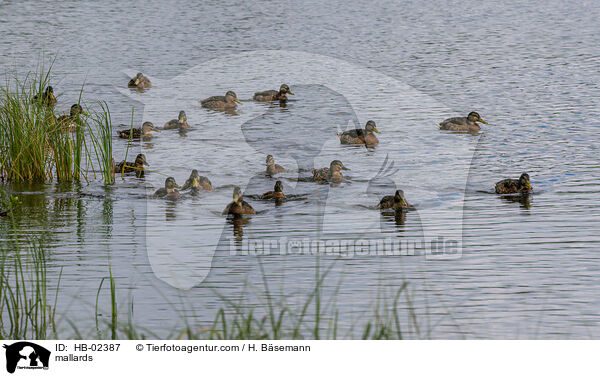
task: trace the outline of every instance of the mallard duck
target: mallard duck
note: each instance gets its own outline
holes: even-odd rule
[[[180,111],[178,117],[178,119],[173,119],[164,124],[164,128],[165,130],[170,129],[184,129],[191,128],[189,124],[187,122],[187,117],[185,112],[184,111]]]
[[[269,90],[260,92],[256,92],[253,97],[253,100],[266,102],[267,101],[274,101],[278,100],[281,102],[287,101],[287,94],[294,95],[290,90],[289,86],[286,84],[281,84],[279,91],[275,90]]]
[[[275,164],[274,158],[271,154],[266,157],[266,174],[270,176],[274,175],[281,172],[285,172],[286,170],[285,168],[277,164]]]
[[[376,126],[375,121],[369,120],[366,124],[364,129],[355,129],[343,132],[338,134],[341,144],[356,144],[375,145],[379,142],[377,138],[373,133],[380,133]]]
[[[55,98],[53,88],[52,86],[48,86],[41,95],[38,96],[37,94],[33,97],[35,101],[39,101],[43,104],[48,105],[53,105],[58,102],[57,101],[56,96]]]
[[[117,131],[118,137],[126,139],[132,138],[133,139],[146,138],[150,138],[153,136],[150,131],[160,132],[160,130],[156,129],[151,122],[144,122],[141,128],[128,129]]]
[[[251,215],[256,214],[254,209],[246,202],[243,200],[243,196],[240,187],[236,186],[233,192],[233,201],[227,206],[223,212],[223,215],[231,214],[237,216],[246,214]]]
[[[530,178],[527,173],[523,173],[519,179],[505,179],[495,183],[495,192],[499,194],[503,194],[520,193],[525,194],[534,191],[530,183]]]
[[[191,173],[190,176],[181,188],[182,190],[186,190],[191,188],[193,190],[206,190],[210,191],[214,190],[214,189],[210,181],[207,177],[200,176],[198,172],[195,168]]]
[[[151,82],[148,77],[144,76],[140,71],[137,75],[128,82],[128,87],[133,88],[144,89],[151,88],[152,86]]]
[[[270,191],[265,193],[261,196],[261,199],[284,199],[287,197],[283,194],[282,189],[283,191],[283,186],[281,181],[277,181],[274,186],[274,191]]]
[[[63,130],[67,130],[72,132],[77,130],[78,124],[80,122],[79,115],[87,115],[79,104],[73,104],[70,109],[70,115],[62,115],[56,118],[57,122]]]
[[[446,130],[462,132],[472,132],[480,130],[482,128],[476,123],[479,122],[486,124],[488,123],[481,118],[481,116],[476,112],[471,112],[465,117],[456,117],[447,119],[438,124],[438,127],[443,130]]]
[[[386,196],[381,199],[377,207],[382,210],[388,209],[392,209],[397,210],[406,209],[410,207],[409,203],[408,203],[405,198],[403,190],[396,190],[395,195],[393,196]]]
[[[237,103],[243,103],[237,99],[236,93],[232,91],[228,91],[224,96],[213,96],[206,99],[200,101],[202,107],[214,109],[233,109],[237,107]]]
[[[145,169],[144,171],[144,166],[149,166],[149,165],[144,154],[138,154],[134,162],[127,162],[124,160],[118,163],[115,167],[115,173],[133,173],[135,172],[138,178],[144,177]]]
[[[180,195],[179,191],[174,188],[181,188],[176,183],[174,177],[169,177],[165,180],[165,184],[164,188],[161,188],[156,191],[153,196],[155,198],[168,198],[175,199],[179,197]]]
[[[318,182],[338,182],[343,180],[343,176],[340,171],[343,170],[351,170],[344,166],[342,162],[338,160],[331,161],[330,168],[324,168],[316,169],[312,170],[313,176],[313,181]]]

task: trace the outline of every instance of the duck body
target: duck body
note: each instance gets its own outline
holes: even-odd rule
[[[165,186],[159,189],[153,194],[153,198],[161,198],[176,199],[180,197],[180,192],[174,188],[179,188],[175,181],[173,177],[168,177],[165,181]]]
[[[274,101],[287,102],[287,94],[294,95],[286,84],[282,84],[279,90],[268,90],[260,92],[256,92],[253,97],[253,100],[258,101],[265,102],[270,101]]]
[[[394,196],[384,196],[380,201],[380,202],[376,207],[382,210],[390,209],[399,210],[407,209],[411,207],[406,200],[404,196],[404,192],[401,190],[397,190]]]
[[[237,107],[237,103],[242,103],[237,98],[236,94],[232,91],[228,91],[224,96],[213,96],[206,99],[200,101],[202,107],[206,108],[222,110],[229,109],[233,109]]]
[[[141,73],[137,73],[137,75],[128,82],[128,87],[133,88],[144,89],[151,88],[152,86],[151,82],[148,77],[145,76]]]
[[[43,105],[44,104],[48,106],[52,106],[57,103],[57,99],[54,95],[53,87],[52,86],[48,86],[41,95],[36,95],[32,98],[36,101],[40,101]]]
[[[172,129],[186,129],[191,128],[189,124],[187,122],[187,117],[184,111],[180,111],[178,118],[179,119],[173,119],[164,124],[164,128],[165,130]]]
[[[72,132],[76,131],[80,125],[82,125],[81,118],[80,120],[79,115],[87,115],[83,110],[83,108],[79,104],[75,104],[71,106],[69,115],[62,115],[57,117],[56,121],[62,130]]]
[[[268,155],[266,159],[266,175],[271,176],[272,176],[278,173],[285,172],[286,170],[285,168],[275,163],[274,159],[272,155]]]
[[[533,189],[530,183],[530,179],[528,173],[523,173],[519,179],[504,179],[496,183],[495,184],[495,192],[499,194],[513,194],[517,193],[526,194],[532,193]]]
[[[222,214],[225,215],[232,215],[236,216],[245,215],[252,215],[256,214],[255,210],[247,202],[243,200],[243,196],[240,188],[236,186],[233,193],[233,202],[227,205]]]
[[[282,189],[283,191],[283,186],[281,181],[277,181],[274,186],[274,190],[264,193],[261,197],[261,199],[284,199],[287,197],[283,194]]]
[[[136,128],[128,129],[117,131],[118,137],[125,139],[132,139],[149,138],[153,137],[151,131],[160,132],[151,122],[144,122],[141,128]]]
[[[115,167],[115,173],[121,173],[126,174],[131,173],[135,173],[138,178],[145,177],[145,171],[144,166],[148,164],[146,158],[144,154],[138,154],[134,162],[120,161]]]
[[[193,170],[190,176],[181,188],[183,190],[191,189],[196,191],[203,190],[211,191],[214,190],[212,184],[208,178],[204,176],[200,176],[197,170]]]
[[[342,174],[341,175],[341,170],[350,170],[344,166],[341,161],[337,160],[331,161],[330,168],[324,168],[316,169],[312,170],[313,177],[313,181],[318,182],[341,182],[344,178]]]
[[[347,144],[352,145],[361,144],[369,146],[373,146],[378,144],[379,142],[378,138],[376,137],[374,133],[379,133],[381,132],[377,129],[374,121],[368,121],[364,129],[355,129],[344,132],[338,134],[341,144]]]
[[[477,122],[487,124],[487,122],[483,120],[477,112],[470,112],[467,117],[455,117],[447,119],[438,124],[439,128],[442,130],[446,130],[458,132],[478,132],[481,128]]]

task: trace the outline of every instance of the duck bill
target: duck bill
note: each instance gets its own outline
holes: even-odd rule
[[[157,132],[161,133],[160,132],[160,130],[154,127],[152,127],[151,130]]]
[[[484,124],[488,124],[488,122],[480,118],[479,121]]]
[[[287,94],[292,95],[294,95],[294,93],[288,90],[287,93]]]
[[[137,79],[134,81],[134,83],[136,86],[139,85],[140,81],[141,80]]]
[[[345,167],[340,168],[343,170],[349,171],[350,169],[344,166]]]
[[[234,97],[234,101],[239,104],[243,104],[242,103],[239,99],[235,98]]]
[[[381,133],[375,126],[374,131],[374,132],[379,134],[380,133]]]

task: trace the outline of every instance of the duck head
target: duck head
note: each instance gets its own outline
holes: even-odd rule
[[[149,122],[144,122],[141,129],[143,135],[147,135],[150,134],[151,131],[159,132],[161,131],[154,127],[153,123]]]
[[[528,190],[532,190],[532,187],[530,182],[530,178],[528,174],[529,173],[524,173],[520,176],[519,181],[519,183]]]
[[[241,190],[240,187],[236,186],[234,189],[233,194],[233,201],[238,204],[242,204],[241,203],[243,199],[243,195]]]
[[[235,102],[240,104],[242,103],[239,99],[238,101],[236,94],[232,91],[228,91],[225,95],[226,102],[230,103],[231,102]]]
[[[80,104],[73,104],[70,109],[70,115],[72,119],[78,115],[87,115]]]
[[[274,186],[274,191],[277,192],[282,192],[283,190],[283,185],[281,181],[276,181],[276,182]]]
[[[382,133],[377,129],[375,121],[370,120],[366,123],[365,128],[366,132],[368,133],[373,132],[378,133]]]
[[[394,198],[394,202],[401,207],[408,207],[408,204],[405,198],[403,190],[397,189],[399,190],[396,190]]]
[[[288,85],[286,84],[281,84],[279,92],[282,94],[287,94],[294,95],[291,91]]]
[[[180,188],[180,186],[176,183],[174,178],[172,177],[168,177],[165,181],[165,187],[168,192],[172,192],[175,188]]]
[[[137,166],[141,166],[146,165],[144,166],[149,166],[149,165],[144,154],[138,154],[136,157],[135,161],[135,165]]]
[[[330,167],[330,171],[331,173],[338,172],[342,170],[350,170],[350,169],[345,167],[342,162],[338,160],[335,160],[331,162]]]
[[[484,124],[487,124],[487,122],[481,118],[481,116],[476,112],[470,112],[467,117],[468,120],[473,123],[480,122]]]
[[[187,121],[187,117],[185,111],[180,111],[178,117],[178,121],[182,123]]]

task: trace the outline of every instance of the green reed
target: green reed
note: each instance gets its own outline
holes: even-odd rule
[[[57,120],[54,108],[41,102],[41,94],[49,84],[50,71],[38,70],[38,73],[28,75],[21,81],[18,77],[6,78],[4,85],[0,89],[0,175],[10,181],[47,182],[55,178],[60,181],[79,181],[83,178],[87,179],[87,172],[84,168],[84,164],[95,173],[94,167],[97,167],[106,184],[114,184],[111,132],[112,128],[109,108],[105,102],[100,103],[99,109],[88,115],[79,115],[70,122],[75,128],[71,131]],[[78,104],[82,105],[81,99],[83,91],[83,84],[79,96]],[[90,137],[92,148],[88,145]]]

